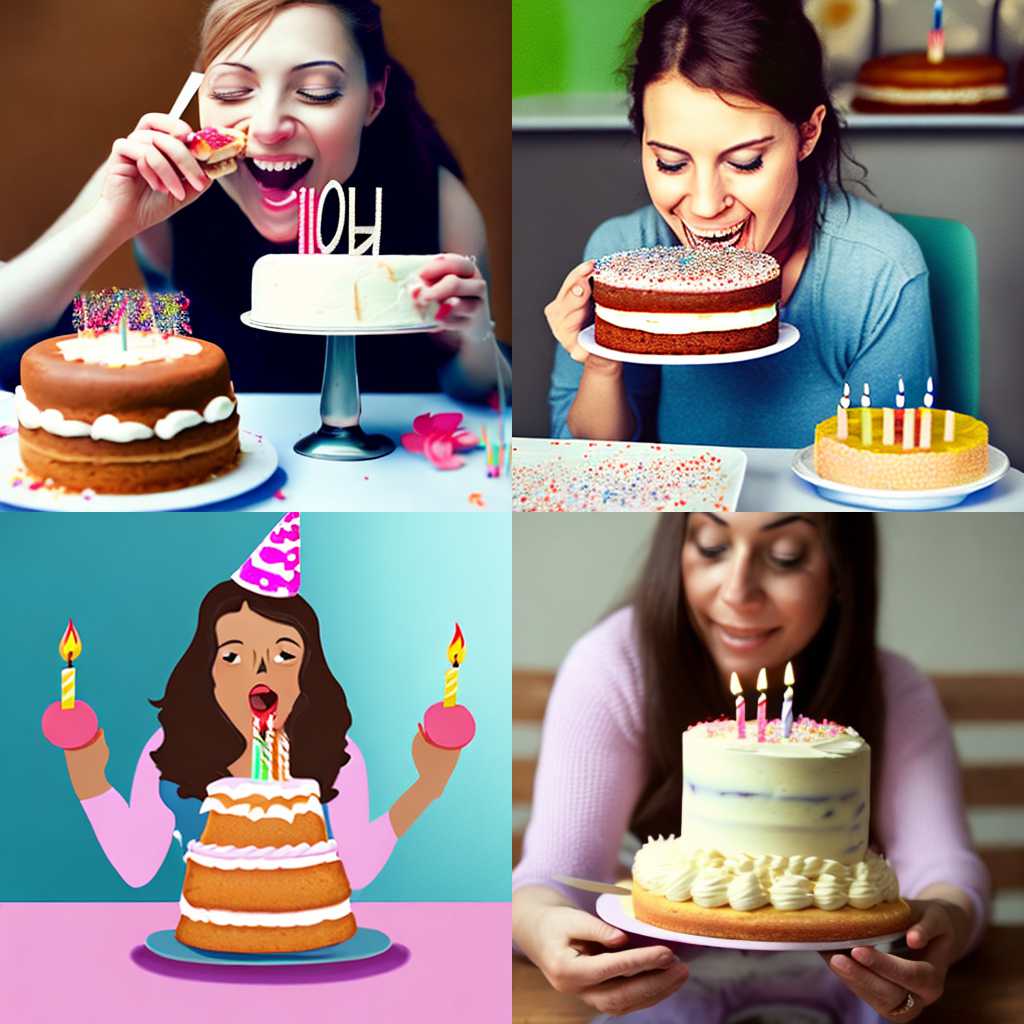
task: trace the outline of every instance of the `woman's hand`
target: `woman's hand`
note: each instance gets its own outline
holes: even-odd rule
[[[555,990],[574,994],[599,1012],[619,1015],[655,1005],[673,994],[688,978],[688,969],[666,946],[657,945],[610,952],[603,951],[608,947],[619,947],[629,939],[624,932],[579,909],[562,906],[538,906],[530,909],[518,930],[517,939],[521,949],[540,969]]]
[[[114,231],[125,241],[164,220],[195,199],[210,186],[211,180],[181,139],[192,130],[186,122],[160,113],[146,113],[140,120],[134,131],[125,138],[115,139],[107,162],[100,202]]]
[[[75,793],[80,801],[100,794],[111,787],[106,779],[105,770],[109,760],[109,750],[105,740],[104,732],[101,727],[94,739],[83,748],[65,750],[65,754],[68,771]]]
[[[452,254],[440,254],[424,267],[420,275],[423,285],[413,288],[412,299],[420,308],[433,301],[440,303],[436,318],[446,329],[438,336],[443,344],[457,351],[470,344],[484,342],[492,330],[489,308],[487,284],[474,260],[464,255]]]
[[[953,960],[956,930],[949,905],[941,900],[911,901],[911,906],[923,916],[907,932],[907,943],[912,949],[922,951],[916,959],[906,959],[881,952],[871,947],[857,947],[851,950],[852,959],[844,955],[825,956],[831,969],[853,993],[874,1009],[886,1020],[897,1022],[912,1020],[927,1006],[935,1002],[942,995],[947,970]]]
[[[556,339],[574,360],[585,364],[586,370],[612,376],[622,374],[622,363],[588,353],[580,344],[578,339],[581,331],[594,317],[590,280],[594,267],[595,260],[587,260],[576,267],[568,274],[554,300],[546,306],[544,311],[550,328]]]
[[[437,747],[428,742],[420,728],[413,740],[412,749],[413,760],[422,783],[435,800],[444,790],[462,751]]]

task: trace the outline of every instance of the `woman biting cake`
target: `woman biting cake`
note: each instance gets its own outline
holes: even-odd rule
[[[908,233],[886,214],[842,188],[840,123],[825,86],[820,43],[797,0],[660,0],[638,22],[635,54],[629,66],[631,122],[638,136],[649,205],[599,225],[586,245],[584,262],[569,273],[545,313],[558,345],[550,390],[552,436],[799,448],[833,407],[845,379],[894,379],[899,375],[918,388],[936,372],[927,273],[920,250]],[[670,316],[651,330],[696,338],[694,353],[764,347],[776,319],[793,324],[801,332],[799,344],[771,357],[729,365],[655,366],[613,361],[586,353],[578,334],[592,321],[609,322],[602,296],[610,266],[614,284],[631,284],[638,274],[616,267],[617,253],[629,253],[634,264],[643,251],[672,245],[684,265],[675,278],[659,267],[660,283],[646,286],[646,309]],[[612,326],[636,326],[635,310],[619,301]],[[703,255],[710,248],[733,251],[715,263]],[[692,270],[704,262],[714,270],[699,280]],[[651,303],[650,297],[668,291],[671,299]],[[717,318],[717,339],[705,333]],[[773,274],[758,264],[778,265]]]
[[[251,268],[260,256],[295,250],[298,227],[296,191],[301,186],[320,189],[332,179],[354,189],[372,209],[374,188],[384,189],[382,252],[441,254],[422,271],[418,303],[438,303],[442,333],[403,341],[377,338],[358,354],[362,388],[377,391],[444,391],[468,399],[483,399],[494,386],[495,366],[486,277],[486,240],[482,216],[462,181],[458,164],[417,98],[413,81],[386,49],[379,6],[371,0],[213,0],[202,23],[197,64],[205,74],[198,98],[201,124],[227,137],[245,135],[245,149],[213,163],[190,124],[162,113],[143,114],[133,132],[114,142],[110,155],[58,222],[27,251],[0,269],[0,299],[6,312],[0,340],[11,358],[46,335],[70,332],[70,300],[91,272],[120,245],[132,239],[136,257],[151,289],[184,291],[191,299],[194,334],[213,340],[226,351],[238,389],[262,391],[319,391],[323,369],[323,336],[288,345],[288,359],[281,360],[281,337],[244,326],[238,316],[250,307]]]

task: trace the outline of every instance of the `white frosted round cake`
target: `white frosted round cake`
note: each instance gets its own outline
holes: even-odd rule
[[[420,308],[412,301],[412,289],[423,284],[419,273],[435,256],[425,255],[272,254],[259,258],[253,266],[251,318],[255,321],[277,326],[317,329],[332,332],[346,329],[433,326],[439,305],[434,301]]]
[[[633,905],[636,918],[671,930],[718,937],[770,941],[825,941],[862,938],[896,932],[911,923],[911,909],[899,896],[897,877],[883,857],[868,849],[870,794],[870,748],[854,730],[834,723],[801,717],[794,722],[790,736],[784,739],[780,720],[768,722],[764,742],[758,742],[756,725],[740,740],[734,720],[697,723],[683,734],[683,790],[681,838],[649,839],[637,854],[633,868]]]
[[[189,946],[224,952],[263,953],[295,952],[340,943],[355,934],[356,926],[350,903],[351,890],[333,838],[328,840],[318,782],[310,779],[267,781],[229,777],[210,784],[199,812],[209,815],[200,841],[190,841],[185,856],[186,868],[176,938]]]

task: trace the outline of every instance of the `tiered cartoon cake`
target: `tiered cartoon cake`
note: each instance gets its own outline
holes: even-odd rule
[[[223,350],[210,342],[190,337],[184,296],[107,290],[76,299],[76,334],[46,339],[29,348],[22,357],[16,399],[21,457],[29,473],[71,490],[93,489],[98,492],[133,493],[167,490],[196,483],[235,464],[239,453],[237,402]]]
[[[873,408],[870,404],[870,391],[866,383],[860,411],[849,410],[849,388],[847,384],[835,415],[818,424],[815,431],[814,460],[815,471],[823,478],[853,486],[877,490],[927,490],[964,484],[983,477],[988,469],[988,429],[986,423],[966,414],[932,408],[932,382],[930,377],[922,408],[904,408],[902,378],[899,382],[896,408]]]
[[[658,247],[621,252],[597,259],[594,271],[595,339],[601,346],[622,351],[652,354],[715,354],[768,347],[778,341],[778,304],[781,292],[780,267],[771,255],[704,243],[692,249],[684,247]]]
[[[210,784],[200,811],[209,816],[200,842],[188,842],[185,879],[180,903],[181,917],[175,934],[182,943],[209,950],[252,953],[288,952],[312,949],[341,942],[355,934],[356,925],[349,901],[351,890],[334,841],[327,838],[318,782],[310,779],[259,780],[227,777]]]
[[[824,941],[861,938],[897,932],[911,922],[910,907],[900,898],[895,874],[883,858],[868,849],[870,798],[870,749],[854,729],[787,713],[782,718],[768,721],[760,713],[758,729],[747,730],[744,722],[723,720],[695,724],[683,734],[683,793],[681,838],[649,839],[636,856],[633,868],[633,907],[637,919],[671,930],[718,937],[771,941]]]

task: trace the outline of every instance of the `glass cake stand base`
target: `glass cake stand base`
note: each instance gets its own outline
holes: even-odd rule
[[[325,423],[317,431],[302,438],[293,446],[296,453],[309,457],[341,461],[352,461],[369,460],[388,455],[395,449],[396,445],[389,437],[379,434],[366,434],[360,426],[344,427],[331,427]]]

